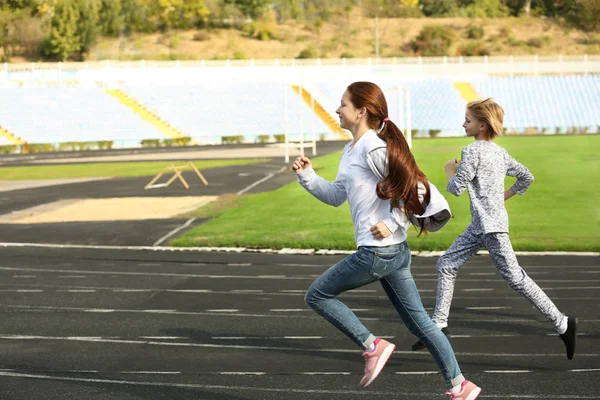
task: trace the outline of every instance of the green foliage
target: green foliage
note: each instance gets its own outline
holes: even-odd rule
[[[270,0],[224,0],[226,3],[235,5],[242,13],[243,15],[248,16],[253,19],[256,19],[262,16],[271,2]]]
[[[310,46],[300,52],[298,56],[295,58],[300,59],[311,59],[318,58],[317,54],[317,50],[314,47]]]
[[[99,11],[99,29],[102,34],[108,36],[119,36],[124,27],[124,19],[122,15],[121,0],[103,0],[102,5]]]
[[[564,0],[556,2],[556,13],[562,16],[574,26],[589,32],[597,32],[600,28],[600,0]]]
[[[81,38],[78,31],[78,21],[79,13],[78,8],[74,0],[58,0],[51,21],[50,34],[47,40],[43,45],[42,52],[51,57],[55,57],[61,60],[65,60],[73,53],[80,49]]]
[[[507,16],[509,13],[509,9],[499,0],[471,0],[464,2],[468,4],[461,10],[461,14],[470,18],[498,18]]]
[[[419,4],[424,15],[428,17],[432,17],[449,16],[454,15],[458,9],[458,5],[457,0],[420,0]]]
[[[481,39],[484,37],[485,33],[483,26],[473,24],[468,26],[467,31],[467,37],[470,39]]]
[[[442,26],[430,25],[425,25],[415,40],[412,44],[413,51],[418,55],[425,56],[442,56],[447,55],[452,44],[456,37],[455,33],[451,30]]]
[[[480,41],[470,41],[465,44],[461,45],[457,50],[457,56],[481,56],[490,55],[490,51],[484,42]]]

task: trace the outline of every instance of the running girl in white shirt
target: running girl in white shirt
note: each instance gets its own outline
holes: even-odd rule
[[[424,308],[410,270],[411,254],[406,239],[406,230],[413,224],[422,230],[435,231],[444,226],[451,216],[447,202],[435,187],[431,185],[416,163],[403,135],[394,123],[389,120],[386,100],[380,88],[371,82],[354,82],[347,88],[336,111],[340,119],[340,126],[352,132],[353,140],[344,147],[337,177],[333,182],[327,182],[316,174],[309,159],[303,156],[296,158],[292,165],[301,185],[318,199],[329,205],[338,206],[348,201],[354,226],[357,251],[331,267],[310,286],[305,297],[307,304],[362,348],[366,362],[364,375],[359,385],[366,387],[376,379],[394,350],[395,345],[372,334],[346,305],[336,298],[340,293],[379,281],[407,328],[425,343],[441,372],[448,387],[447,396],[457,400],[474,400],[482,390],[463,377],[449,341],[431,320]]]

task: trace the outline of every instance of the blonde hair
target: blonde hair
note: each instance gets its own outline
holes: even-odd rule
[[[490,98],[473,101],[467,104],[467,110],[470,111],[474,118],[487,124],[488,128],[487,132],[487,139],[493,139],[502,134],[503,130],[502,125],[503,125],[504,109]]]

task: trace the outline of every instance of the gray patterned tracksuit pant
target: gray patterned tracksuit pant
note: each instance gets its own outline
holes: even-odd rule
[[[458,237],[447,251],[440,258],[437,263],[438,273],[438,285],[435,309],[432,318],[440,328],[447,326],[456,277],[459,267],[472,257],[482,248],[487,248],[496,267],[504,279],[516,292],[530,301],[552,324],[558,331],[564,316],[542,290],[526,273],[519,265],[514,252],[507,233],[475,234],[470,224],[465,231]]]

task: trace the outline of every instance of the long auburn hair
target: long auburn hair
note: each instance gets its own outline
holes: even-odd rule
[[[390,120],[384,122],[383,120],[388,117],[388,107],[384,94],[378,85],[370,82],[354,82],[348,86],[347,90],[350,95],[351,103],[357,108],[364,107],[367,111],[367,123],[370,128],[377,132],[383,124],[383,128],[377,134],[386,144],[388,167],[388,174],[383,181],[378,182],[376,192],[379,198],[390,201],[391,206],[399,209],[409,216],[422,214],[425,210],[419,201],[417,189],[419,182],[423,183],[426,189],[425,201],[427,205],[430,199],[430,194],[428,181],[425,175],[418,166],[403,134],[397,126]],[[425,230],[422,226],[419,235]]]

